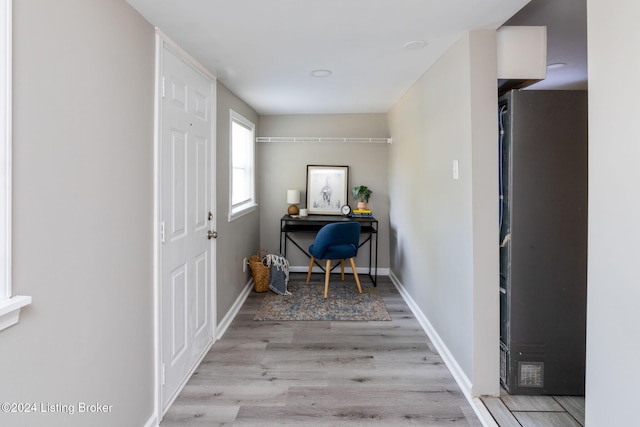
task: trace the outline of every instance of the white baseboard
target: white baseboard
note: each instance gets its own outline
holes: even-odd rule
[[[224,334],[238,313],[253,288],[253,279],[251,278],[245,286],[243,290],[229,310],[221,321],[218,325],[216,332],[215,341],[219,340]]]
[[[158,423],[156,415],[154,413],[144,425],[144,427],[159,427],[159,423]]]
[[[290,266],[288,271],[295,273],[308,273],[308,265],[304,266]],[[377,276],[389,276],[389,268],[377,268]],[[370,273],[368,267],[357,267],[357,271],[359,275],[366,274]],[[312,273],[324,273],[324,271],[317,266],[313,266]],[[345,273],[352,274],[352,270],[350,266],[345,265]],[[337,269],[333,271],[334,274],[341,271]],[[372,275],[374,272],[372,270]]]
[[[399,292],[405,301],[442,358],[455,380],[477,415],[485,427],[497,427],[495,421],[479,398],[472,395],[471,391],[472,387],[472,383],[460,366],[446,345],[428,319],[392,271],[390,271],[389,276],[392,282]]]

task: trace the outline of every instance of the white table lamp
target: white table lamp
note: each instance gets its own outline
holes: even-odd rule
[[[300,203],[300,191],[298,190],[287,190],[287,202],[290,206],[288,208],[288,214],[291,215],[298,215],[299,211],[299,209],[296,205]]]

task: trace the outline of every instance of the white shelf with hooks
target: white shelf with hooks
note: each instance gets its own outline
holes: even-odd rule
[[[297,143],[320,142],[331,142],[354,143],[383,143],[390,144],[393,140],[390,138],[365,138],[343,137],[257,137],[255,142],[264,143],[271,143],[275,142],[286,143]]]

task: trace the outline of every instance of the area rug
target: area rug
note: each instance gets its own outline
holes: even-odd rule
[[[283,296],[270,292],[265,295],[264,299],[253,320],[268,320],[287,321],[291,320],[312,321],[386,321],[392,320],[377,289],[373,288],[363,288],[363,293],[359,295],[355,283],[345,282],[330,282],[328,299],[324,299],[324,284],[312,284],[307,285],[301,282],[289,282],[288,289],[291,295]]]

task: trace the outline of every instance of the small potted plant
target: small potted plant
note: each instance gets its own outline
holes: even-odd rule
[[[366,186],[357,186],[352,189],[352,193],[354,197],[358,202],[357,207],[359,209],[367,209],[367,204],[372,193],[372,191]]]

